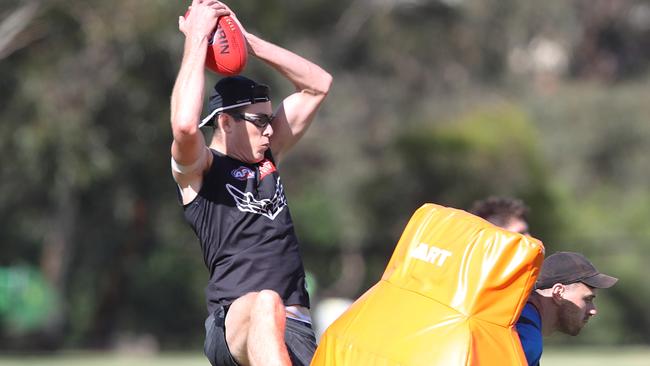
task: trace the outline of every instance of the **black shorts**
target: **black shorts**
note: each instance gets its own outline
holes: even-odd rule
[[[225,316],[228,309],[221,306],[205,320],[206,336],[204,347],[204,353],[209,360],[212,366],[238,366],[230,352],[225,337]],[[289,318],[287,317],[285,331],[285,343],[293,366],[307,366],[310,364],[316,348],[316,343],[315,334],[310,324]]]

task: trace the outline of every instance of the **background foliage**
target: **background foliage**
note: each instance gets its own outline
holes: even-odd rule
[[[621,278],[619,285],[599,295],[600,314],[580,338],[555,337],[555,343],[650,344],[650,290],[643,279],[650,277],[650,191],[650,113],[648,79],[650,7],[645,1],[593,0],[526,2],[507,0],[329,0],[230,2],[247,29],[316,61],[336,77],[334,88],[311,129],[282,168],[315,300],[328,296],[357,297],[378,279],[410,214],[425,201],[468,209],[473,200],[494,194],[522,197],[532,209],[531,232],[545,242],[548,251],[571,250],[584,252],[602,270]],[[150,0],[83,1],[79,0],[4,0],[0,6],[0,213],[0,284],[0,347],[11,350],[116,347],[126,343],[168,348],[198,347],[202,344],[203,290],[207,276],[196,240],[183,221],[169,169],[169,97],[180,60],[183,40],[176,24],[187,3]],[[19,285],[14,274],[26,267],[37,269],[47,285],[42,291],[52,305],[38,326],[17,327],[6,302],[12,292],[37,285]],[[292,86],[257,60],[251,60],[245,74],[271,85],[277,102]]]

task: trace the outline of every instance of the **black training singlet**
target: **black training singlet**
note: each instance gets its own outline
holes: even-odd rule
[[[281,181],[270,151],[266,153],[265,159],[257,164],[246,164],[212,150],[213,160],[211,167],[203,178],[202,188],[195,199],[184,207],[184,215],[200,240],[205,263],[211,274],[206,292],[208,310],[211,314],[218,305],[227,305],[246,293],[268,289],[276,291],[287,305],[301,305],[309,308],[309,298],[305,286],[305,275],[297,239]]]

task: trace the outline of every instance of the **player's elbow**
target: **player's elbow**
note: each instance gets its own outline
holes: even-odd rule
[[[302,87],[296,85],[298,91],[306,92],[310,94],[315,96],[319,96],[323,98],[328,94],[331,87],[333,81],[333,77],[326,71],[317,66],[311,69],[310,80],[308,83],[302,85]]]
[[[322,96],[326,96],[329,92],[333,82],[333,78],[332,75],[325,71],[323,71],[323,75],[321,75],[319,84],[318,93],[324,95]]]
[[[197,134],[199,130],[198,125],[198,121],[194,118],[189,118],[182,116],[175,116],[172,120],[172,129],[175,136],[191,136]]]

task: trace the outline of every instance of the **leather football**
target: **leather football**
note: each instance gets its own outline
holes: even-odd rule
[[[232,76],[241,73],[245,67],[248,55],[246,41],[236,21],[229,16],[223,16],[218,19],[218,23],[209,43],[206,60],[206,67],[214,72],[228,76]]]
[[[218,20],[216,28],[209,38],[205,66],[210,70],[216,73],[227,76],[233,76],[242,72],[246,65],[248,56],[246,41],[244,36],[237,22],[231,16],[221,16]],[[184,16],[186,19],[190,12],[189,8]]]

